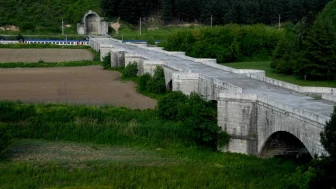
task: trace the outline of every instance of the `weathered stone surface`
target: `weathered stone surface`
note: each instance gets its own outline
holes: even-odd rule
[[[123,49],[111,49],[111,67],[124,67],[125,65],[125,50]]]
[[[108,24],[100,18],[98,14],[90,10],[83,16],[82,23],[78,23],[77,26],[77,33],[80,35],[106,35],[108,32]]]

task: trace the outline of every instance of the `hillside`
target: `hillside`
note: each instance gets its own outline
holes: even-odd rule
[[[18,0],[7,0],[5,1],[0,1],[0,27],[10,25],[18,26],[21,31],[27,32],[31,31],[48,32],[61,32],[61,27],[62,19],[64,19],[64,24],[68,24],[72,25],[72,30],[75,31],[76,27],[76,23],[81,20],[82,17],[87,10],[93,10],[101,14],[100,4],[100,0]]]

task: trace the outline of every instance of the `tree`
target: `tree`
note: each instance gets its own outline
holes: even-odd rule
[[[173,14],[174,0],[163,0],[163,6],[162,15],[162,19],[163,19],[165,23],[170,22],[171,22],[173,18]]]
[[[139,1],[137,0],[123,0],[120,2],[119,9],[119,15],[121,18],[123,20],[129,23],[134,24],[139,24],[139,18],[143,16],[141,10],[141,6]]]
[[[325,20],[321,21],[319,20],[315,22],[313,27],[306,38],[302,42],[302,49],[300,57],[299,55],[298,63],[295,70],[296,74],[302,76],[306,79],[311,80],[319,80],[334,79],[336,68],[336,48],[335,44],[336,40],[335,38],[335,34],[332,28],[332,22],[329,20]]]
[[[12,141],[12,136],[10,135],[9,128],[8,126],[1,122],[0,123],[0,155],[11,145]]]
[[[328,156],[324,155],[317,160],[313,161],[312,166],[314,167],[315,171],[315,178],[313,178],[310,182],[310,188],[315,189],[327,189],[336,188],[336,173],[335,169],[336,165],[336,107],[334,107],[334,110],[331,116],[331,120],[327,122],[323,132],[321,134],[321,142],[323,146],[328,153]]]

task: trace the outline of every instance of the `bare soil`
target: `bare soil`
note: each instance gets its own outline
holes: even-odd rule
[[[37,62],[41,61],[46,62],[63,62],[74,61],[87,60],[91,60],[93,59],[93,55],[89,50],[83,49],[4,49],[0,48],[0,63],[21,62]]]
[[[104,70],[99,66],[87,66],[85,67],[72,67],[50,68],[24,68],[0,69],[0,100],[20,100],[26,102],[54,102],[99,105],[107,104],[120,107],[121,106],[133,109],[141,109],[154,108],[157,104],[156,100],[150,98],[142,95],[136,92],[136,84],[133,82],[122,82],[120,79],[120,73],[118,72]]]

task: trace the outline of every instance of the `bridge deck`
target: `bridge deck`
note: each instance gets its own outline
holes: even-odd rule
[[[200,73],[223,81],[237,86],[243,88],[243,93],[248,94],[256,94],[262,96],[264,96],[268,98],[296,108],[305,109],[318,114],[330,117],[333,110],[334,103],[324,100],[317,100],[309,96],[290,90],[286,89],[270,84],[260,81],[252,79],[243,75],[236,74],[217,69],[200,63],[185,59],[179,57],[145,49],[123,43],[118,42],[114,40],[105,38],[103,39],[95,38],[95,40],[104,45],[112,45],[115,47],[119,47],[124,49],[128,52],[144,55],[149,58],[153,60],[160,60],[193,73]]]

